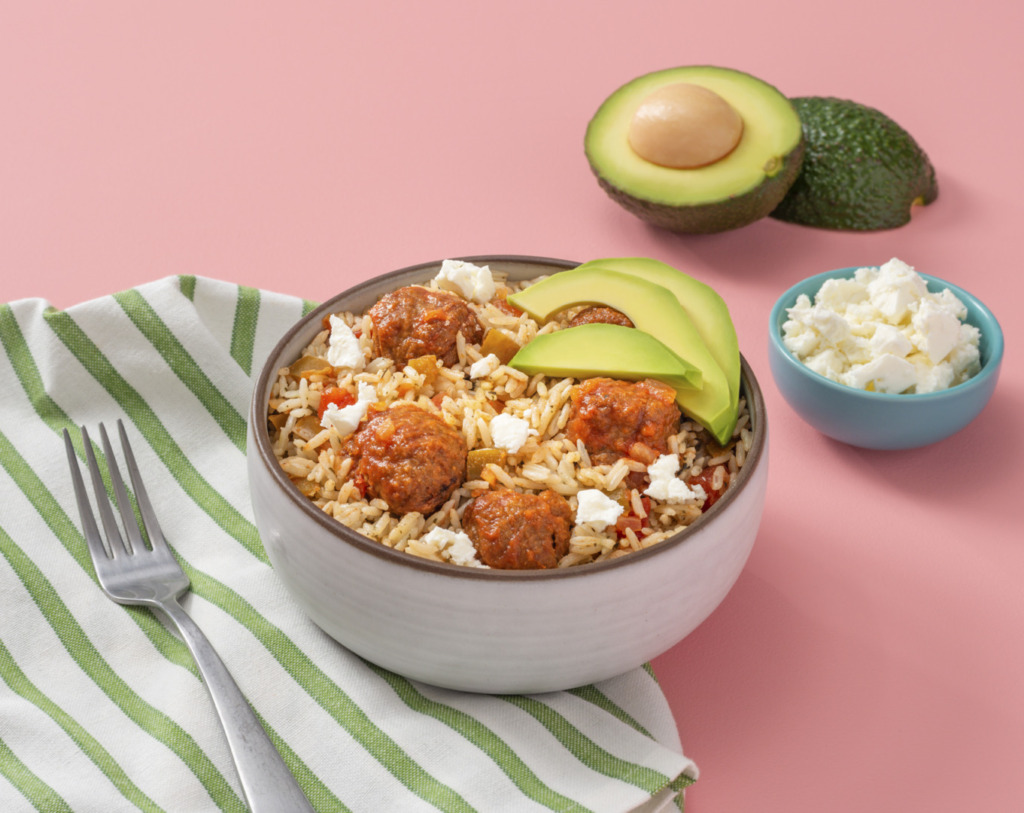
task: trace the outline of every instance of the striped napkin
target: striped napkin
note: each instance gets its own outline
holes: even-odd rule
[[[254,375],[284,330],[314,305],[304,300],[200,277],[171,277],[60,311],[35,298],[0,305],[0,633],[0,811],[243,811],[244,803],[215,713],[186,646],[148,610],[114,604],[99,589],[83,540],[60,430],[123,419],[164,531],[193,584],[183,603],[225,662],[318,811],[614,811],[683,809],[682,790],[698,776],[695,764],[684,756],[670,710],[649,668],[577,690],[533,696],[476,696],[418,684],[363,661],[322,633],[291,601],[268,563],[252,519],[245,469],[245,417]]]

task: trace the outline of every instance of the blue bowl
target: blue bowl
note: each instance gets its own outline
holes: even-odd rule
[[[980,329],[980,372],[967,381],[943,391],[918,394],[895,394],[864,391],[834,382],[804,366],[783,344],[783,325],[787,318],[787,309],[794,306],[799,295],[805,294],[812,299],[825,281],[834,278],[850,278],[857,269],[852,267],[825,272],[808,278],[788,289],[777,301],[771,311],[769,327],[769,358],[771,371],[782,396],[802,418],[825,435],[857,447],[892,450],[921,447],[944,439],[968,425],[984,408],[995,388],[1003,356],[1004,340],[1000,325],[990,310],[973,295],[954,285],[932,276],[921,274],[932,293],[948,287],[965,305],[968,312],[966,321]]]

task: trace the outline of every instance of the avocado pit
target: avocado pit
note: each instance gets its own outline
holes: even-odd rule
[[[631,148],[642,159],[661,166],[677,169],[693,169],[717,162],[733,151],[741,139],[744,127],[742,116],[728,102],[715,92],[703,86],[686,82],[678,82],[661,86],[644,98],[635,112],[629,126],[628,139]]]

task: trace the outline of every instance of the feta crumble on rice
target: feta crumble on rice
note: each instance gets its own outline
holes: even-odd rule
[[[615,523],[623,512],[623,506],[598,489],[585,489],[578,492],[577,497],[576,522],[589,525],[596,530],[600,531]]]
[[[457,260],[444,260],[435,281],[440,288],[459,293],[465,298],[479,304],[486,303],[495,296],[496,286],[489,266],[478,266],[468,262]]]
[[[443,528],[435,527],[422,537],[422,541],[436,548],[437,551],[449,561],[458,565],[482,568],[488,568],[477,557],[476,549],[468,535],[463,531],[454,532]]]
[[[929,293],[926,281],[911,267],[895,257],[881,266],[858,268],[851,278],[827,280],[813,298],[800,294],[783,327],[783,342],[789,351],[812,370],[836,382],[859,389],[893,393],[925,393],[947,388],[965,381],[980,370],[979,329],[964,322],[968,309],[948,288],[938,293]]]
[[[532,430],[529,423],[525,420],[506,413],[502,413],[495,416],[490,422],[489,429],[494,446],[513,454],[519,451],[525,444]]]
[[[679,454],[662,454],[655,462],[648,466],[647,472],[650,479],[650,484],[644,493],[654,499],[673,504],[681,504],[692,503],[706,499],[707,495],[704,489],[701,485],[690,486],[676,476],[680,467]]]
[[[327,362],[333,367],[358,372],[365,368],[365,358],[359,340],[344,320],[333,314],[329,318],[330,330],[330,335],[326,358]]]
[[[470,378],[474,380],[487,377],[497,370],[501,362],[497,355],[492,353],[473,363],[470,367]]]
[[[369,405],[377,401],[376,389],[372,385],[359,381],[357,401],[353,404],[339,408],[337,404],[331,402],[326,408],[320,425],[326,429],[333,427],[339,436],[343,438],[353,433],[367,412]]]

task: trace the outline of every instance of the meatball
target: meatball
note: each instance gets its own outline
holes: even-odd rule
[[[455,294],[410,285],[384,295],[369,311],[374,327],[374,338],[377,354],[392,359],[399,365],[404,365],[411,359],[426,355],[434,355],[450,366],[457,362],[457,335],[460,331],[467,343],[480,343],[484,330],[468,303]]]
[[[596,323],[613,324],[631,328],[635,326],[626,314],[607,306],[592,306],[579,311],[569,322],[570,327],[586,324]]]
[[[392,512],[399,514],[415,512],[428,515],[443,504],[463,481],[467,459],[467,446],[463,435],[436,415],[410,403],[401,402],[370,416],[354,436],[354,455],[359,458],[352,476],[365,483],[368,495],[384,500]]]
[[[594,463],[611,463],[622,457],[631,457],[646,463],[654,462],[658,455],[668,453],[668,438],[678,432],[681,413],[675,402],[675,390],[666,384],[650,379],[634,382],[605,378],[590,378],[574,387],[570,395],[571,409],[565,433],[574,442],[581,439]]]
[[[567,501],[551,489],[538,494],[503,490],[484,492],[469,503],[463,515],[463,526],[476,548],[481,562],[490,567],[504,569],[543,569],[556,567],[559,561],[568,551],[571,531],[572,511]]]

